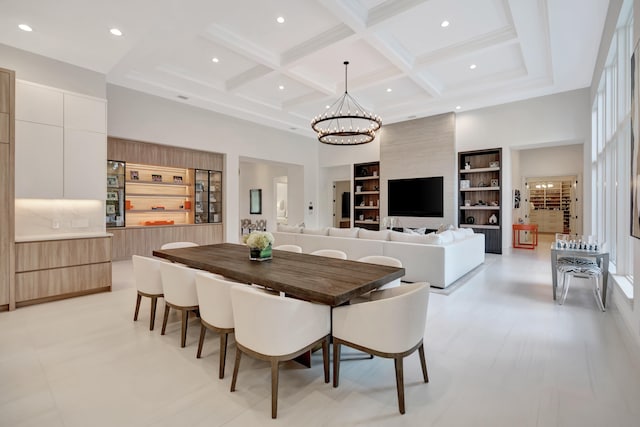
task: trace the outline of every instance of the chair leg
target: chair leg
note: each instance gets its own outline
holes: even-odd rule
[[[141,296],[139,293],[137,294],[136,305],[134,315],[134,321],[137,321],[138,317],[139,310],[141,302]]]
[[[421,344],[418,350],[419,350],[419,355],[423,374],[424,382],[427,383],[429,382],[428,374],[427,370],[425,354],[424,348],[424,344]]]
[[[405,414],[404,390],[403,371],[403,357],[395,357],[394,361],[395,361],[396,380],[399,409],[400,413]]]
[[[188,325],[188,310],[182,310],[182,315],[181,336],[181,346],[183,349],[186,345],[187,323]]]
[[[150,323],[150,331],[153,331],[155,322],[156,311],[157,305],[157,297],[151,297],[151,304]]]
[[[594,276],[595,283],[594,294],[597,303],[600,310],[604,312],[605,310],[602,299],[601,294],[599,283],[599,278],[598,276]]]
[[[277,409],[278,391],[279,369],[279,364],[278,360],[272,360],[271,365],[271,376],[272,382],[271,380],[272,390],[272,419],[277,418]]]
[[[329,338],[328,336],[323,340],[322,345],[323,359],[324,371],[325,383],[329,383],[330,379],[329,378],[330,374],[329,373]]]
[[[340,361],[341,345],[334,337],[333,344],[333,388],[337,388],[339,384],[339,377]]]
[[[230,391],[234,393],[236,386],[236,382],[242,353],[241,351],[237,346],[236,349],[236,355],[235,360],[234,369],[232,377],[232,381]]]
[[[565,274],[564,285],[563,293],[561,299],[559,303],[561,305],[563,305],[566,299],[568,292],[570,284],[571,279],[571,275],[567,274]]]
[[[165,307],[163,319],[163,324],[161,332],[161,335],[165,335],[166,327],[168,320],[170,308],[171,307],[167,304],[165,304]]]
[[[228,333],[220,333],[220,356],[219,365],[219,378],[222,379],[224,378],[225,367],[226,357],[227,343]]]
[[[201,358],[201,354],[203,346],[203,344],[206,332],[206,327],[201,322],[201,327],[199,340],[197,354],[196,358]]]

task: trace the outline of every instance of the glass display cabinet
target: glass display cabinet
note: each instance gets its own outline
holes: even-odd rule
[[[125,178],[125,162],[108,160],[107,163],[107,187],[105,209],[105,219],[107,227],[123,227],[125,224],[124,210]]]

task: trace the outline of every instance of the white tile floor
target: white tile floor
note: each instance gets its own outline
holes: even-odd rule
[[[431,293],[425,342],[430,384],[422,383],[417,353],[405,360],[406,415],[398,414],[392,360],[379,359],[342,362],[340,388],[323,383],[320,354],[314,355],[314,366],[307,370],[291,362],[281,366],[278,420],[270,420],[270,370],[268,364],[243,357],[236,393],[229,393],[234,347],[231,343],[225,380],[217,379],[218,337],[208,334],[202,360],[195,359],[198,331],[197,319],[191,321],[186,349],[179,348],[179,320],[172,316],[166,337],[160,335],[162,305],[159,309],[155,332],[148,331],[148,300],[144,301],[138,323],[132,321],[135,298],[130,262],[114,263],[114,292],[40,305],[0,314],[0,426],[232,426],[275,425],[300,426],[351,425],[492,426],[640,426],[640,356],[625,344],[611,310],[601,314],[588,287],[574,282],[564,307],[552,303],[548,244],[542,243],[538,251],[518,250],[512,255],[495,256],[451,295]]]

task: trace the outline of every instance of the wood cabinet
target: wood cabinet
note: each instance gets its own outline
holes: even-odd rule
[[[528,179],[526,183],[528,190],[528,199],[524,198],[528,203],[528,216],[529,222],[538,224],[540,232],[567,233],[576,232],[572,230],[573,207],[573,203],[575,191],[573,184],[577,180],[566,178],[545,179],[535,178]]]
[[[78,239],[19,242],[15,245],[15,260],[16,272],[15,276],[16,302],[17,307],[93,293],[111,290],[111,240],[110,236]]]
[[[460,152],[458,156],[459,164],[459,227],[473,228],[475,232],[483,233],[485,237],[485,252],[502,254],[502,209],[501,202],[502,198],[501,187],[502,182],[501,175],[501,148],[494,149]]]
[[[104,199],[104,184],[105,178],[104,163],[106,159],[106,100],[70,93],[57,89],[21,81],[17,83],[16,95],[16,152],[15,156],[16,198],[79,199]]]
[[[13,71],[0,68],[0,311],[14,308],[13,288],[14,274],[14,184],[14,149],[15,95],[15,75]]]
[[[529,212],[529,222],[533,224],[538,224],[538,232],[557,233],[563,233],[565,229],[564,226],[564,213],[560,210],[536,209]]]
[[[354,164],[354,199],[353,214],[355,226],[372,230],[379,230],[380,218],[380,169],[379,162],[369,162],[371,163]]]

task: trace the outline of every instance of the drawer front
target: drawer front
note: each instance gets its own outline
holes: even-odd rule
[[[16,250],[15,254],[16,264],[16,272],[22,272],[46,269],[81,265],[111,261],[111,244],[110,237],[97,238],[32,242],[24,242],[16,243]]]
[[[84,291],[111,286],[111,262],[96,264],[19,273],[16,274],[15,282],[16,292],[16,302],[19,302],[74,293],[79,293]]]

